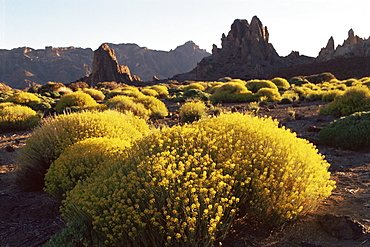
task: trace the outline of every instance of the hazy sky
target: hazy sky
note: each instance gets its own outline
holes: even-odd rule
[[[71,46],[96,49],[104,42],[117,43],[133,43],[153,49],[167,51],[173,49],[187,41],[192,40],[203,49],[210,52],[214,43],[220,48],[220,40],[222,33],[228,34],[231,25],[235,19],[246,19],[249,23],[253,16],[257,15],[264,25],[268,27],[270,41],[281,56],[287,55],[293,50],[305,55],[316,56],[321,48],[325,46],[330,36],[334,36],[335,46],[342,43],[347,37],[350,27],[359,37],[366,38],[370,37],[370,0],[364,0],[215,0],[82,0],[0,0],[0,49],[9,49],[26,46],[42,50],[45,46],[64,47]]]

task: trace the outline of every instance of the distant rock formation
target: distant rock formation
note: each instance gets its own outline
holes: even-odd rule
[[[87,49],[71,47],[63,48],[45,47],[47,48],[37,50],[26,47],[9,50],[0,49],[0,81],[5,83],[13,88],[17,88],[22,89],[37,84],[44,84],[49,81],[59,82],[67,84],[76,80],[76,79],[88,76],[92,71],[94,53],[92,49]],[[205,51],[201,49],[191,41],[190,41],[168,52],[151,50],[134,44],[108,44],[115,52],[119,64],[124,64],[132,69],[132,73],[137,75],[145,81],[152,81],[153,76],[157,76],[160,79],[165,79],[171,77],[176,74],[186,72],[195,67],[197,63],[204,57],[211,55]]]
[[[269,35],[267,27],[263,26],[258,17],[254,16],[249,24],[247,20],[235,20],[227,36],[223,34],[221,39],[222,43],[222,49],[213,44],[212,55],[201,60],[195,69],[187,73],[173,77],[180,80],[184,78],[198,80],[215,80],[226,76],[230,77],[247,79],[252,78],[263,78],[281,68],[297,62],[301,63],[308,62],[309,58],[302,56],[297,52],[292,52],[288,57],[280,57],[274,48],[269,42]]]
[[[268,78],[279,76],[288,78],[301,75],[308,75],[326,72],[331,72],[339,78],[370,76],[369,62],[370,58],[370,39],[363,39],[355,35],[352,29],[348,32],[348,37],[341,46],[340,44],[335,50],[333,37],[330,38],[325,48],[321,49],[319,56],[315,58],[301,55],[297,52],[293,50],[288,56],[284,57],[279,56],[272,45],[268,42],[269,34],[267,29],[255,15],[250,24],[245,20],[235,20],[227,36],[222,35],[222,49],[213,44],[212,55],[201,60],[198,64],[196,68],[187,73],[180,74],[173,77],[173,79],[180,80],[216,80],[222,77],[230,77],[243,79]]]
[[[92,50],[72,47],[64,48],[59,48],[47,47],[41,51],[26,47],[9,50],[0,49],[0,81],[5,83],[13,88],[17,88],[22,89],[37,84],[43,84],[49,81],[64,82],[70,82],[76,79],[90,74],[92,59]]]
[[[131,75],[130,70],[127,66],[123,65],[119,65],[114,50],[110,48],[108,44],[102,44],[94,53],[92,72],[89,76],[82,80],[86,82],[91,86],[95,86],[99,82],[107,82],[114,81],[118,83],[126,83],[130,84],[133,82],[141,82],[141,79],[137,76]]]
[[[196,67],[197,63],[203,58],[208,56],[211,54],[200,48],[192,41],[188,41],[183,45],[179,46],[174,50],[168,51],[159,51],[151,50],[145,47],[140,47],[135,44],[115,44],[107,43],[111,48],[115,50],[118,62],[127,65],[130,69],[132,73],[137,75],[144,81],[152,81],[153,75],[160,79],[165,79],[173,76],[177,74],[186,72]]]
[[[321,61],[326,61],[337,58],[344,57],[365,57],[370,56],[370,37],[367,39],[363,39],[354,34],[354,32],[351,28],[348,32],[348,38],[344,41],[342,45],[338,45],[336,49],[334,49],[334,40],[331,36],[326,47],[321,49],[319,53],[318,60]]]

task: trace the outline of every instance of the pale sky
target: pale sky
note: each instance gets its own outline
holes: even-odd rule
[[[0,49],[9,49],[26,46],[37,49],[43,49],[47,46],[60,47],[67,47],[71,46],[96,49],[104,42],[115,43],[134,43],[150,49],[170,51],[190,40],[194,41],[201,48],[211,52],[213,43],[220,47],[222,33],[228,34],[231,25],[235,19],[246,19],[249,23],[253,16],[257,15],[261,21],[268,29],[270,36],[270,41],[280,56],[286,56],[293,50],[309,56],[316,56],[321,48],[325,46],[330,36],[334,36],[335,46],[342,43],[347,37],[350,27],[360,38],[368,38],[370,34],[370,0],[210,0],[77,0],[0,0]]]

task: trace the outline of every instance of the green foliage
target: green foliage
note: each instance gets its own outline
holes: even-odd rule
[[[179,112],[180,120],[183,122],[191,122],[196,121],[207,115],[206,110],[208,109],[207,108],[203,101],[190,101],[185,103],[180,107]]]
[[[337,148],[350,149],[354,149],[354,150],[365,147],[370,147],[370,112],[359,112],[349,116],[343,117],[331,123],[323,128],[319,133],[319,140],[323,143]]]
[[[74,107],[74,109],[82,109],[88,107],[93,107],[99,104],[88,94],[83,92],[75,92],[73,93],[67,94],[62,97],[61,98],[57,103],[56,106],[56,111],[57,113],[61,113],[65,110]]]
[[[348,88],[342,96],[336,98],[326,106],[320,108],[319,114],[324,115],[328,115],[339,116],[348,115],[352,114],[356,112],[366,111],[370,110],[370,89],[365,86],[357,86]]]
[[[145,133],[149,131],[149,127],[144,120],[129,114],[124,114],[114,111],[107,111],[105,112],[90,112],[76,113],[65,115],[60,115],[45,122],[41,126],[37,127],[31,136],[27,139],[26,144],[20,151],[18,160],[19,170],[16,175],[15,182],[20,188],[32,190],[39,190],[43,188],[44,182],[44,176],[51,163],[55,161],[64,150],[66,148],[77,142],[87,138],[98,137],[121,138],[125,138],[125,140],[132,140],[140,137]]]
[[[8,102],[6,103],[0,103],[0,133],[11,132],[9,131],[27,130],[32,128],[38,124],[40,120],[40,118],[35,111],[30,108],[30,107],[18,105]]]
[[[122,95],[119,95],[114,97],[107,100],[106,104],[109,109],[116,109],[117,111],[124,112],[130,111],[131,112],[135,115],[139,116],[145,119],[149,118],[150,112],[142,103],[137,102],[136,103],[132,97],[130,97]]]
[[[84,180],[92,175],[97,169],[105,169],[105,166],[110,164],[110,160],[118,159],[124,149],[130,146],[130,142],[122,139],[102,137],[97,137],[95,138],[89,138],[76,143],[66,148],[56,160],[52,163],[45,176],[45,186],[44,191],[48,193],[58,200],[62,200],[64,198],[64,194],[74,188],[77,183]]]
[[[66,87],[65,86],[64,84],[55,82],[49,82],[43,85],[39,88],[38,87],[38,92],[39,94],[43,94],[47,92],[50,93],[50,92],[59,91],[64,91]]]
[[[276,102],[283,100],[278,90],[273,88],[267,88],[263,87],[265,88],[261,88],[257,91],[256,96],[260,97],[266,97],[267,99],[267,101]]]
[[[290,88],[290,84],[286,79],[278,77],[274,78],[271,81],[280,89],[286,90]]]
[[[40,103],[41,101],[41,99],[34,94],[33,93],[25,92],[18,92],[20,93],[15,93],[11,96],[6,99],[6,102],[12,102],[18,104],[24,104],[31,107],[35,104]]]
[[[101,91],[94,89],[90,89],[86,88],[82,90],[84,91],[82,92],[89,94],[94,100],[99,101],[103,101],[105,97],[105,96],[102,91]]]
[[[262,88],[271,88],[277,90],[278,90],[277,86],[271,81],[267,80],[260,80],[254,79],[256,80],[251,80],[246,82],[246,86],[248,90],[253,91],[251,92],[255,93]]]
[[[288,90],[283,93],[281,102],[286,104],[287,103],[293,103],[293,102],[298,100],[299,98],[299,94],[297,93],[293,90]]]
[[[70,226],[83,217],[99,236],[97,242],[99,246],[141,246],[213,246],[216,239],[224,237],[230,228],[237,213],[247,219],[255,219],[267,224],[279,224],[311,211],[325,198],[329,196],[334,186],[334,182],[330,180],[329,165],[313,146],[303,139],[298,138],[288,130],[277,128],[278,123],[270,119],[260,118],[235,113],[198,121],[190,125],[177,126],[156,131],[134,143],[132,148],[126,150],[121,161],[82,183],[78,183],[74,189],[69,192],[64,202],[63,215],[68,219]]]

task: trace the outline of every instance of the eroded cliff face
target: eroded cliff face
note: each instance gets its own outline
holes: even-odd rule
[[[38,50],[26,47],[9,50],[0,50],[0,82],[4,82],[13,88],[18,88],[22,89],[35,84],[43,84],[49,81],[65,82],[64,83],[73,81],[77,78],[83,77],[91,73],[92,56],[93,52],[91,49],[74,48],[76,47],[60,48],[46,47],[46,49]]]

